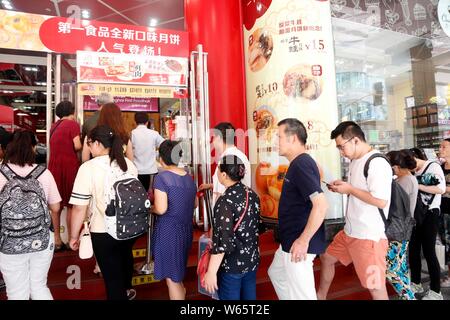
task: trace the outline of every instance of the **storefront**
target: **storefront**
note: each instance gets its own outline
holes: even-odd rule
[[[176,20],[173,30],[158,29],[157,33],[149,35],[147,28],[132,25],[125,21],[120,24],[95,21],[74,25],[67,18],[47,16],[35,8],[26,7],[22,10],[40,14],[32,19],[11,19],[11,11],[1,10],[0,48],[0,104],[13,106],[33,115],[37,132],[44,143],[46,123],[52,123],[51,107],[63,98],[73,99],[81,109],[80,120],[95,110],[95,94],[80,94],[76,72],[77,50],[104,51],[115,53],[187,57],[200,42],[208,54],[209,88],[206,92],[210,103],[208,119],[211,126],[221,121],[229,121],[245,131],[268,122],[272,127],[284,117],[295,116],[307,124],[310,136],[310,152],[324,169],[326,179],[346,177],[347,162],[342,160],[328,134],[340,121],[353,120],[361,125],[370,144],[383,152],[416,146],[437,151],[441,139],[450,136],[449,106],[450,52],[448,0],[304,0],[263,0],[245,1],[173,0],[165,11],[180,11],[177,18],[166,18],[168,28]],[[154,119],[154,127],[170,138],[177,110],[184,105],[172,97],[121,97],[126,108],[144,103]],[[239,146],[249,155],[254,171],[275,151],[261,144],[261,136],[248,134]],[[343,217],[344,200],[329,195],[332,205],[327,218],[336,219]],[[266,207],[273,209],[272,200],[276,200],[276,189],[269,193],[266,180],[260,195],[269,201]],[[141,10],[146,4],[133,1],[130,11]],[[40,32],[34,25],[45,24],[50,32]],[[19,91],[17,82],[28,77],[31,81],[22,84]],[[265,143],[271,145],[273,136],[267,132]],[[283,160],[278,160],[276,172],[282,171]],[[11,37],[21,32],[23,37],[12,42]],[[264,148],[269,153],[262,157],[259,152]],[[10,70],[8,64],[23,65]],[[41,33],[41,41],[32,39]],[[16,95],[21,91],[28,95]],[[255,179],[254,188],[259,188]]]

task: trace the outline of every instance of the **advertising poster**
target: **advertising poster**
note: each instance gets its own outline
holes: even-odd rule
[[[278,207],[284,176],[288,167],[287,159],[278,156],[277,141],[277,123],[286,118],[297,118],[304,124],[308,132],[307,150],[319,165],[322,180],[326,182],[340,178],[340,158],[334,142],[330,138],[330,133],[338,123],[338,112],[336,94],[336,85],[333,42],[329,0],[280,0],[274,1],[262,0],[255,5],[248,5],[244,10],[244,42],[247,95],[248,128],[257,131],[254,135],[249,134],[250,158],[253,174],[253,186],[260,196],[263,219],[267,222],[276,222],[278,215]],[[327,218],[342,217],[342,196],[328,192],[324,184],[322,186],[328,198],[330,207]]]
[[[0,48],[7,48],[17,50],[25,50],[74,54],[78,51],[95,51],[128,54],[185,57],[189,57],[188,38],[188,32],[181,31],[106,22],[91,20],[81,20],[64,17],[56,17],[4,10],[0,10]]]
[[[171,57],[115,54],[99,52],[79,51],[77,54],[77,81],[84,83],[109,83],[161,85],[166,86],[178,86],[187,87],[188,58]]]

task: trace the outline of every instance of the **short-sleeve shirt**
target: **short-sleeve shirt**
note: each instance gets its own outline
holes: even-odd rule
[[[374,197],[388,202],[383,211],[387,219],[390,204],[392,180],[393,178],[392,168],[386,160],[380,157],[374,158],[370,161],[367,179],[364,175],[364,168],[368,158],[379,151],[372,150],[360,158],[352,160],[349,166],[349,170],[348,183],[356,188],[370,193]],[[370,240],[378,242],[381,239],[386,239],[385,230],[385,226],[379,210],[376,206],[367,203],[351,195],[348,198],[346,214],[346,223],[344,227],[344,231],[349,237],[366,240]]]
[[[156,150],[159,146],[164,140],[159,133],[154,130],[149,129],[144,125],[138,125],[131,133],[131,140],[133,148],[134,162],[138,170],[138,173],[142,175],[151,174],[156,174],[158,171],[156,163]]]
[[[61,202],[61,198],[55,181],[53,176],[49,170],[45,170],[37,179],[40,183],[43,189],[46,196],[47,203],[51,205],[51,204],[55,204]],[[13,164],[8,164],[9,167],[18,175],[22,177],[26,177],[31,171],[35,169],[37,165],[35,163],[31,166],[27,165],[23,167]],[[3,176],[3,174],[0,174],[0,190],[3,188],[7,181],[6,177]]]
[[[75,180],[71,197],[69,203],[73,205],[89,205],[90,209],[90,231],[96,233],[105,233],[106,231],[104,220],[104,216],[106,208],[106,200],[104,196],[104,190],[107,173],[106,167],[111,166],[110,159],[108,155],[96,157],[82,164],[79,169]],[[125,158],[128,168],[127,172],[137,177],[137,170],[134,164],[129,159]],[[117,166],[117,162],[113,162],[112,165]]]
[[[233,230],[244,210],[246,205],[246,189],[242,183],[239,182],[234,185],[227,188],[224,194],[219,198],[214,207],[213,228],[213,243],[212,254],[225,253],[220,269],[225,272],[234,274],[238,274],[255,271],[259,264],[260,258],[258,243],[259,236],[258,231],[258,226],[260,210],[260,205],[258,196],[253,190],[249,189],[248,206],[243,218],[236,231]]]
[[[414,216],[414,213],[416,205],[417,200],[418,188],[418,184],[417,179],[414,175],[408,174],[408,175],[398,178],[397,181],[398,183],[402,188],[408,195],[410,203],[410,211],[412,216]]]
[[[305,228],[309,218],[312,208],[312,203],[311,199],[323,192],[320,185],[320,174],[316,163],[312,157],[304,153],[292,160],[284,178],[278,210],[279,218],[279,230],[282,249],[285,252],[289,252],[294,241],[301,235]],[[320,254],[324,252],[326,245],[324,224],[322,224],[310,241],[308,249],[308,253],[313,254]]]
[[[431,174],[435,176],[439,181],[438,188],[445,192],[446,186],[446,182],[443,170],[439,164],[431,160],[427,160],[419,171],[416,171],[416,176],[422,175],[425,171],[426,174]],[[429,207],[429,209],[433,209],[440,208],[442,195],[440,194],[435,194],[434,198],[432,202]],[[421,196],[423,203],[427,203],[432,195],[428,194],[421,193]],[[431,162],[431,164],[426,171],[424,170]]]
[[[241,160],[245,167],[246,172],[244,178],[242,179],[242,183],[251,189],[251,170],[250,163],[248,159],[245,154],[236,147],[232,146],[224,151],[221,156],[219,160],[226,156],[232,155],[236,156]],[[216,167],[213,177],[212,176],[213,182],[213,206],[220,195],[221,195],[225,192],[226,188],[219,182],[218,177],[218,168]]]

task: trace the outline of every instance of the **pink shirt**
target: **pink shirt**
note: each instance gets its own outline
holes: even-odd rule
[[[43,174],[37,179],[41,184],[46,195],[48,204],[53,204],[61,202],[61,198],[56,184],[53,176],[49,170],[45,170]],[[23,167],[17,165],[11,164],[7,165],[18,175],[24,177],[28,175],[37,165],[35,164],[31,166],[27,165]],[[6,177],[0,173],[0,191],[3,187],[7,181]]]

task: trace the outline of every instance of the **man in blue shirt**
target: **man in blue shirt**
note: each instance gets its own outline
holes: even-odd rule
[[[320,184],[320,176],[317,164],[306,152],[307,131],[303,124],[298,119],[288,118],[278,123],[279,155],[284,156],[289,160],[290,164],[284,179],[279,206],[279,231],[281,244],[276,252],[268,273],[279,299],[284,300],[317,300],[315,288],[313,268],[313,261],[316,255],[324,253],[326,247],[325,232],[323,221],[325,217],[328,205]]]

